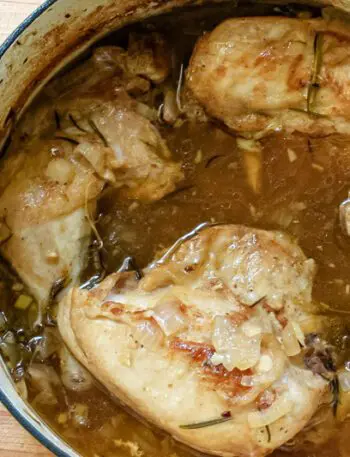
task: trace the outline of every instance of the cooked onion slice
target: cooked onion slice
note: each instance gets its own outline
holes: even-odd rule
[[[45,173],[48,178],[61,184],[68,184],[73,180],[75,172],[74,171],[74,167],[68,160],[60,158],[56,158],[51,161],[48,165]]]
[[[264,410],[252,412],[248,414],[248,422],[251,428],[258,428],[262,427],[267,426],[276,421],[290,412],[293,406],[293,402],[289,399],[283,396],[279,398],[268,408]]]
[[[236,328],[232,323],[229,317],[223,316],[216,316],[215,321],[215,325],[212,340],[216,352],[211,359],[211,362],[216,365],[219,364],[223,364],[226,369],[230,371],[236,368],[243,370],[253,367],[260,360],[260,354],[261,332],[254,333],[255,335],[248,337],[241,328]]]
[[[300,353],[301,350],[299,342],[294,329],[293,325],[290,321],[283,330],[282,333],[282,339],[284,347],[286,354],[290,357],[294,356]]]
[[[141,345],[145,347],[150,350],[157,349],[163,340],[163,336],[162,332],[159,328],[156,323],[152,322],[152,320],[141,320],[136,324],[134,334],[134,339]]]
[[[183,329],[187,326],[188,319],[183,312],[180,307],[181,303],[176,297],[164,297],[161,301],[153,310],[153,316],[154,318],[165,334],[167,336],[172,335]]]

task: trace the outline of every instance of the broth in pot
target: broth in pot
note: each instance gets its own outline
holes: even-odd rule
[[[28,110],[14,134],[1,165],[0,192],[1,289],[0,348],[20,393],[59,435],[85,456],[185,456],[197,453],[236,457],[263,456],[347,457],[350,453],[348,418],[350,411],[350,348],[349,344],[350,256],[350,143],[347,100],[350,31],[329,9],[257,4],[211,5],[181,10],[130,26],[101,41],[83,59],[51,81]]]

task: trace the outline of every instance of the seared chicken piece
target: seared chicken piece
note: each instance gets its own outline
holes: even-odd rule
[[[90,238],[97,198],[107,183],[119,189],[120,198],[132,198],[152,201],[159,199],[175,189],[176,183],[183,178],[180,164],[173,161],[167,145],[150,119],[150,109],[127,94],[150,89],[150,82],[138,76],[137,49],[141,50],[140,61],[147,61],[147,72],[142,75],[158,82],[167,76],[166,56],[162,61],[160,48],[164,49],[164,43],[158,35],[154,34],[148,39],[131,40],[130,54],[119,48],[100,48],[82,70],[78,68],[54,83],[48,92],[51,96],[24,120],[18,132],[20,139],[13,146],[8,159],[3,163],[0,181],[0,230],[1,252],[9,261],[29,288],[41,306],[47,303],[53,286],[64,279],[71,284],[78,278],[83,265]],[[58,96],[60,82],[62,91]],[[52,125],[56,119],[56,130]],[[153,46],[149,51],[147,45]]]
[[[14,268],[29,288],[40,305],[48,303],[51,289],[58,281],[74,283],[78,278],[83,265],[86,249],[89,243],[91,229],[86,216],[85,208],[94,214],[95,200],[105,184],[95,174],[89,165],[75,157],[73,145],[63,140],[44,141],[36,140],[19,153],[11,155],[2,165],[0,181],[0,214],[1,252]]]
[[[91,58],[71,71],[56,79],[49,85],[46,91],[51,97],[60,97],[73,90],[87,91],[91,86],[96,86],[110,78],[115,78],[124,87],[128,90],[132,88],[137,82],[141,88],[148,90],[150,86],[150,81],[156,84],[163,82],[170,74],[171,66],[171,51],[169,50],[165,40],[160,34],[155,32],[144,35],[132,33],[129,36],[128,50],[115,46],[103,46],[95,49]]]
[[[113,274],[91,292],[73,288],[60,305],[58,323],[63,339],[80,362],[124,404],[146,420],[169,433],[177,440],[202,452],[224,456],[264,456],[290,439],[304,427],[328,396],[328,381],[305,366],[303,359],[305,341],[303,328],[314,329],[313,318],[307,311],[311,298],[315,262],[306,258],[298,246],[283,234],[227,225],[209,228],[175,246],[157,262],[146,269],[140,282],[132,272]]]
[[[133,75],[137,75],[145,77],[156,83],[160,83],[164,81],[170,73],[171,63],[171,54],[169,51],[166,41],[159,33],[154,32],[147,35],[142,35],[134,33],[130,34],[129,38],[128,53],[126,61],[126,66],[129,73]]]
[[[281,17],[252,17],[229,19],[199,40],[193,53],[187,74],[187,84],[193,95],[208,114],[223,122],[231,129],[242,134],[262,135],[270,131],[283,129],[321,136],[335,132],[350,134],[350,98],[349,94],[350,36],[349,29],[340,22],[317,19],[304,20]]]
[[[121,196],[150,201],[158,200],[175,189],[176,185],[183,177],[180,164],[173,161],[170,151],[156,128],[148,118],[143,115],[144,107],[126,93],[124,89],[114,89],[109,99],[104,100],[93,93],[87,93],[74,104],[63,101],[58,107],[65,133],[79,143],[74,153],[85,158],[91,165],[99,176],[115,187],[121,189]],[[74,119],[81,130],[77,129],[70,121],[74,112]]]

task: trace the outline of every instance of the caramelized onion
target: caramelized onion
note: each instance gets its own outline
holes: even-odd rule
[[[45,173],[48,178],[61,184],[68,184],[73,180],[74,176],[74,166],[70,162],[65,159],[58,158],[50,161],[48,165]]]
[[[141,345],[145,347],[150,350],[157,349],[163,340],[163,335],[157,324],[153,323],[152,320],[143,320],[138,322],[135,328],[134,337],[137,342]]]
[[[182,311],[180,307],[181,302],[177,298],[173,297],[165,297],[153,310],[153,316],[167,337],[168,336],[172,335],[185,328],[187,324],[188,319]]]
[[[286,354],[290,357],[294,356],[300,353],[302,351],[301,350],[297,336],[296,336],[294,328],[291,322],[289,322],[283,330],[282,332],[282,336],[283,344]]]
[[[230,319],[225,316],[216,316],[215,321],[215,325],[212,340],[216,352],[211,359],[211,362],[216,365],[223,364],[226,369],[230,371],[236,368],[243,370],[253,367],[259,361],[260,355],[261,331],[252,336],[248,336],[243,332],[242,328],[238,328],[234,327]]]
[[[61,384],[58,375],[52,367],[40,364],[32,364],[28,371],[30,378],[30,383],[33,388],[39,393],[34,399],[33,404],[37,403],[45,405],[55,405],[59,402],[56,394],[56,390]]]
[[[251,428],[259,428],[267,426],[271,424],[276,421],[290,412],[293,406],[293,402],[285,397],[280,397],[268,408],[261,411],[252,412],[248,414],[248,422]]]

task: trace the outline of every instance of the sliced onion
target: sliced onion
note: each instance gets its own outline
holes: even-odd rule
[[[257,319],[261,327],[263,335],[264,334],[269,334],[273,333],[273,324],[269,314],[263,307],[259,306],[258,305],[257,310],[258,316],[253,318],[254,320]]]
[[[176,94],[174,90],[170,88],[166,88],[168,89],[165,92],[164,102],[163,115],[163,120],[168,124],[169,124],[173,125],[176,121],[180,113],[176,102]]]
[[[32,364],[28,370],[30,377],[31,384],[38,390],[43,390],[50,389],[51,386],[58,386],[61,384],[58,376],[53,367],[41,364]]]
[[[261,191],[262,183],[262,149],[260,144],[258,141],[240,138],[237,138],[237,144],[240,149],[244,151],[243,158],[244,165],[246,172],[248,182],[250,186],[255,193],[259,193]]]
[[[163,334],[157,325],[150,320],[142,320],[136,324],[134,334],[134,339],[141,345],[150,350],[154,350],[158,348],[162,344],[163,338]]]
[[[271,357],[267,354],[263,354],[260,359],[257,367],[257,371],[261,373],[266,373],[271,371],[273,367],[273,361]]]
[[[301,351],[300,345],[294,330],[294,328],[291,322],[288,322],[288,323],[282,332],[282,339],[284,347],[286,354],[290,357],[294,356],[300,353]]]
[[[262,333],[262,327],[259,322],[257,318],[252,318],[254,319],[250,319],[242,324],[241,329],[246,336],[249,337],[253,337]]]
[[[259,361],[260,357],[261,333],[259,333],[254,336],[249,337],[243,332],[241,328],[236,328],[232,323],[229,317],[223,316],[216,316],[215,321],[214,331],[212,336],[212,340],[216,353],[211,360],[213,364],[218,364],[222,363],[226,369],[230,371],[236,368],[243,370],[253,367]]]
[[[83,392],[87,391],[91,389],[93,385],[93,380],[91,376],[87,371],[70,353],[67,348],[63,347],[60,352],[61,379],[65,387],[69,390],[77,392]]]
[[[305,337],[303,332],[299,324],[295,321],[291,321],[295,334],[300,344],[304,347],[305,347]]]
[[[58,402],[57,396],[54,389],[61,385],[58,375],[52,367],[40,364],[32,364],[28,370],[28,373],[30,377],[30,383],[34,389],[40,393],[34,399],[33,403],[38,403],[44,405],[56,405]]]
[[[268,344],[268,350],[263,353],[257,366],[255,370],[255,374],[250,376],[243,376],[241,380],[241,385],[251,387],[260,387],[264,386],[265,388],[269,386],[278,379],[280,378],[284,371],[287,358],[280,345],[275,338],[271,338]],[[264,358],[267,362],[267,357],[273,362],[272,365],[268,362],[265,365]],[[270,365],[271,369],[267,371],[263,370],[268,368],[267,364]],[[261,359],[263,362],[261,367],[260,363]]]
[[[38,404],[46,406],[54,406],[58,404],[58,400],[56,396],[52,390],[46,390],[41,392],[34,398],[33,403],[34,406]]]
[[[153,316],[156,321],[166,335],[169,336],[174,334],[183,329],[187,326],[188,320],[184,313],[182,311],[180,307],[181,302],[177,298],[173,297],[164,297],[161,301],[153,310]]]
[[[285,396],[282,396],[275,401],[270,407],[264,410],[252,412],[248,414],[248,423],[251,428],[259,428],[267,426],[271,424],[287,414],[292,410],[293,406],[293,402]]]
[[[46,176],[53,181],[55,181],[61,184],[68,184],[73,180],[75,172],[74,171],[74,166],[70,162],[65,159],[57,158],[50,161],[45,172]]]

